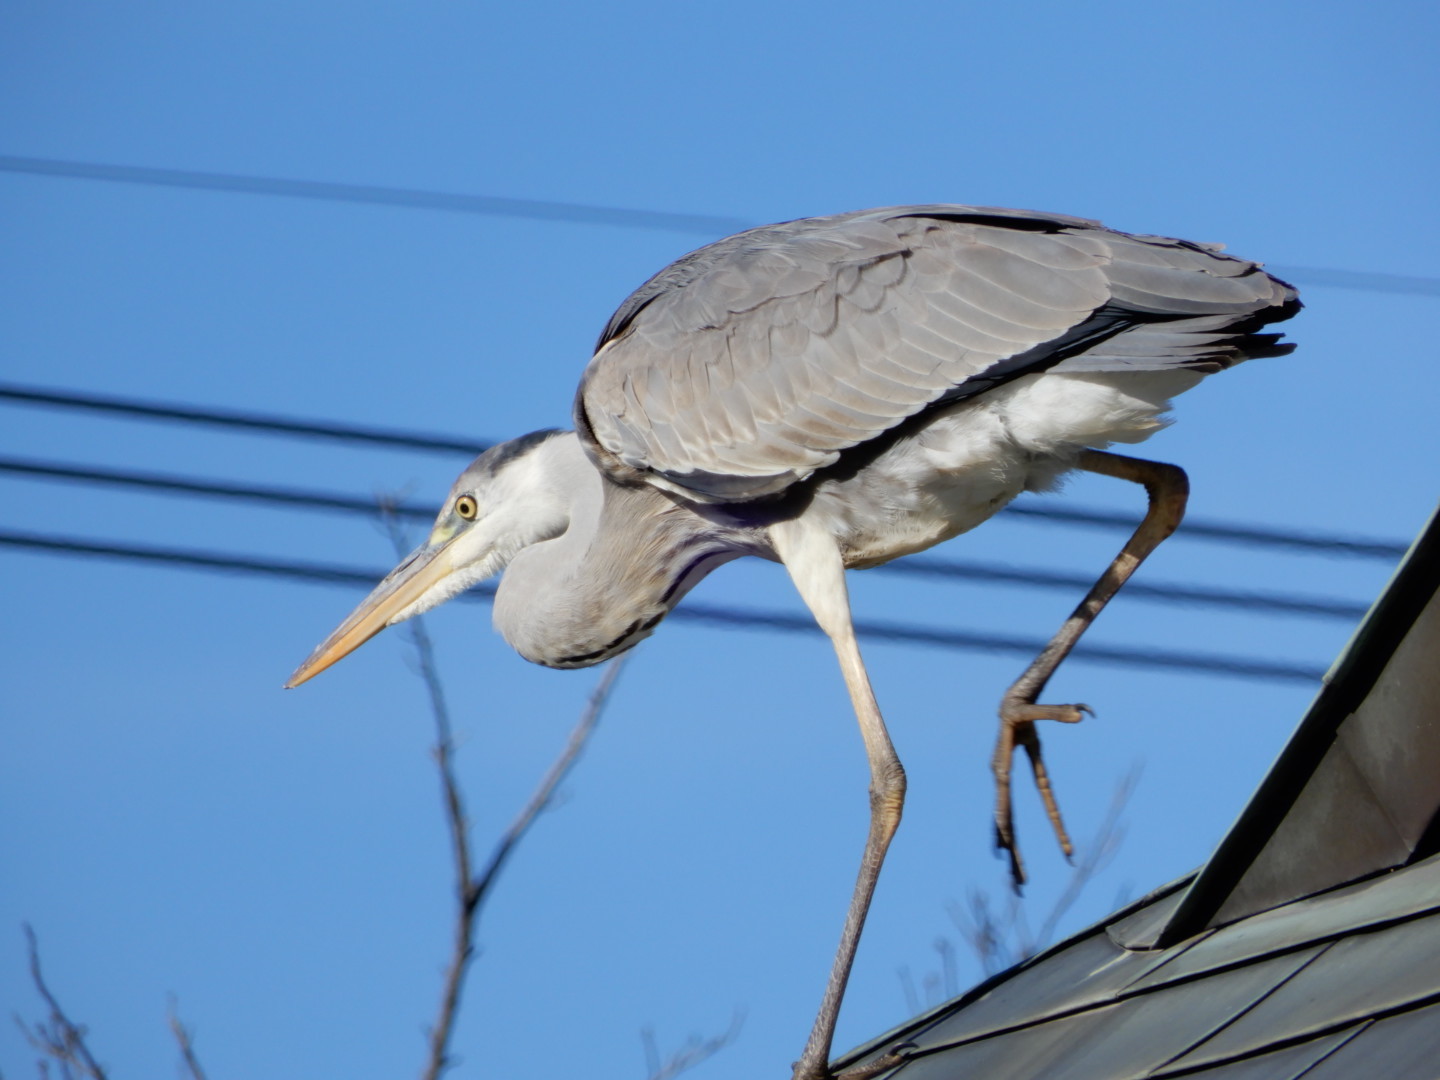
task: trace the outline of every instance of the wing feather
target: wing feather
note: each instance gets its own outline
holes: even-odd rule
[[[1203,373],[1289,348],[1254,330],[1299,308],[1292,288],[1212,246],[1115,232],[1080,218],[958,206],[898,207],[794,222],[744,232],[685,256],[628,297],[612,319],[582,380],[576,403],[577,426],[597,463],[619,481],[645,480],[697,501],[738,501],[774,494],[835,462],[845,450],[877,438],[926,408],[982,392],[1018,375],[1058,365],[1066,370],[1119,371],[1183,367]]]

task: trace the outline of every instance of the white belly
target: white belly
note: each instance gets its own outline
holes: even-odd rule
[[[1203,377],[1183,370],[1133,373],[1074,374],[1051,372],[1026,376],[992,392],[940,413],[918,434],[901,440],[852,478],[821,483],[806,516],[821,521],[839,543],[847,565],[859,569],[922,550],[978,526],[1023,491],[1050,490],[1085,448],[1102,448],[1114,442],[1139,443],[1164,426],[1170,397],[1194,386]]]

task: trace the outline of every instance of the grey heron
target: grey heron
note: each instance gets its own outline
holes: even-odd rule
[[[1038,701],[1048,680],[1096,615],[1183,515],[1188,480],[1177,467],[1109,453],[1108,445],[1141,442],[1163,426],[1170,397],[1243,360],[1289,352],[1266,327],[1300,309],[1294,288],[1214,246],[1109,230],[1091,220],[1052,214],[949,204],[868,210],[756,228],[703,247],[659,272],[622,303],[602,333],[574,400],[575,431],[540,431],[486,450],[456,480],[427,539],[314,651],[286,685],[297,686],[377,634],[504,570],[493,608],[496,628],[525,659],[563,669],[597,664],[636,645],[711,569],[746,554],[780,562],[836,650],[870,766],[871,821],[858,877],[818,1017],[794,1074],[799,1080],[824,1078],[840,1003],[883,859],[899,821],[907,782],[868,680],[852,625],[844,573],[919,551],[980,525],[1021,492],[1051,489],[1071,469],[1142,483],[1150,503],[1141,525],[1057,635],[1002,698],[996,757],[996,845],[1008,853],[1016,882],[1024,876],[1010,818],[1010,769],[1016,746],[1024,749],[1061,846],[1070,847],[1041,757],[1036,720],[1078,721],[1087,707]]]

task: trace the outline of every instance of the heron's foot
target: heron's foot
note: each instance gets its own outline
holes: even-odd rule
[[[1045,705],[1006,698],[1000,709],[1001,727],[992,766],[996,784],[995,847],[1006,854],[1010,863],[1012,883],[1017,892],[1027,879],[1014,830],[1011,774],[1016,746],[1023,748],[1030,763],[1034,780],[1061,849],[1068,860],[1073,850],[1044,762],[1035,722],[1041,720],[1078,724],[1086,714],[1094,715],[1093,709],[1083,704]]]
[[[912,1043],[902,1043],[889,1053],[872,1061],[841,1072],[831,1072],[828,1067],[822,1067],[817,1070],[802,1070],[802,1063],[796,1063],[791,1080],[871,1080],[905,1062],[908,1058],[908,1051],[915,1049]]]

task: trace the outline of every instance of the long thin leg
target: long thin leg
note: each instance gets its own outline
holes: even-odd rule
[[[793,1080],[825,1080],[831,1076],[828,1061],[839,1010],[866,917],[888,847],[900,821],[906,786],[905,774],[887,732],[864,667],[852,625],[842,560],[832,538],[820,529],[797,520],[771,527],[770,534],[777,552],[818,623],[832,640],[861,730],[870,769],[870,824],[861,864],[836,955],[817,1018],[800,1060],[794,1066]],[[877,1074],[896,1062],[891,1060],[845,1073],[842,1080],[857,1080]]]
[[[1014,833],[1010,777],[1016,745],[1025,749],[1040,794],[1062,850],[1067,857],[1073,852],[1044,763],[1035,720],[1078,722],[1090,709],[1083,704],[1045,705],[1035,703],[1045,685],[1096,617],[1141,564],[1181,523],[1190,489],[1184,471],[1176,466],[1089,449],[1081,454],[1077,464],[1079,469],[1143,484],[1149,498],[1148,512],[1128,542],[1042,652],[1002,698],[1000,734],[992,765],[996,783],[995,844],[1009,856],[1013,881],[1017,888],[1027,879]]]

